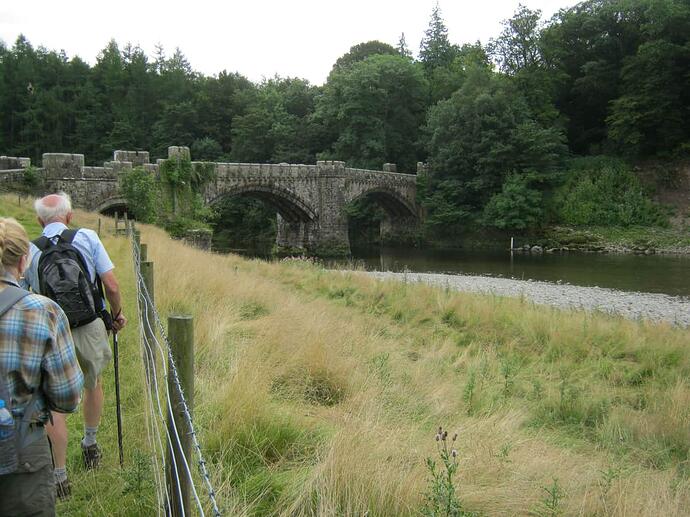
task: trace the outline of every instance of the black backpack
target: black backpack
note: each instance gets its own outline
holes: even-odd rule
[[[103,292],[100,278],[96,274],[96,283],[92,282],[82,254],[73,246],[72,242],[78,230],[65,229],[58,237],[55,243],[47,237],[43,236],[33,241],[34,245],[42,252],[38,264],[39,287],[41,294],[55,301],[65,313],[72,329],[89,323],[100,317],[103,310]]]
[[[10,474],[16,472],[18,468],[18,455],[25,447],[42,437],[43,429],[35,428],[32,432],[30,425],[32,419],[43,406],[38,395],[40,390],[36,389],[25,409],[23,417],[19,420],[15,419],[14,428],[9,430],[4,428],[0,436],[0,475]],[[19,301],[31,293],[22,289],[9,285],[0,294],[0,318]],[[0,371],[0,399],[4,400],[8,411],[12,411],[12,403],[7,383],[9,377],[7,372]]]

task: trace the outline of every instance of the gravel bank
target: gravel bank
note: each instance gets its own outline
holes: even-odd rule
[[[536,281],[476,276],[421,273],[367,272],[363,273],[379,279],[394,279],[410,282],[419,282],[446,287],[454,290],[493,294],[503,296],[524,297],[536,303],[570,309],[580,309],[617,314],[629,319],[648,319],[656,321],[665,321],[684,327],[690,326],[690,298],[648,293],[628,292],[605,288],[579,286]]]

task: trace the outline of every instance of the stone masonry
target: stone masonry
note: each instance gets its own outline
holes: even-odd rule
[[[380,204],[388,216],[382,224],[382,233],[409,230],[417,224],[421,214],[416,201],[416,175],[398,173],[395,164],[385,163],[382,171],[348,168],[342,161],[319,161],[314,165],[227,163],[215,163],[215,180],[206,186],[202,194],[206,203],[213,204],[228,196],[249,196],[261,199],[275,207],[278,213],[277,247],[292,250],[307,250],[322,254],[349,254],[348,222],[345,208],[349,203],[366,196]],[[42,168],[35,169],[43,178],[43,191],[67,191],[76,207],[102,212],[126,208],[126,201],[120,193],[118,178],[133,167],[141,166],[157,177],[161,161],[151,164],[148,152],[118,150],[113,153],[113,160],[104,163],[103,167],[84,167],[84,156],[80,154],[48,153],[43,155]],[[29,164],[25,159],[0,156],[0,183],[13,181]],[[189,158],[189,148],[173,146],[168,149],[169,157]],[[417,173],[424,173],[424,166],[420,163]]]

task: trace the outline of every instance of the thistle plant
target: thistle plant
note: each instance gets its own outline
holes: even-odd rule
[[[435,438],[437,451],[441,461],[439,465],[431,457],[427,458],[426,462],[429,473],[429,485],[425,497],[425,504],[422,510],[422,515],[429,517],[462,517],[476,515],[462,509],[461,503],[456,492],[454,477],[458,469],[456,442],[458,434],[454,433],[451,439],[448,438],[448,431],[439,426]]]

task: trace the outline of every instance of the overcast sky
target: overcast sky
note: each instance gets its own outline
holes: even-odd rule
[[[275,75],[306,78],[315,84],[323,84],[335,60],[355,44],[376,39],[395,46],[402,32],[415,56],[436,0],[224,0],[169,1],[164,2],[123,0],[107,3],[97,0],[0,0],[0,38],[10,47],[19,34],[24,34],[35,47],[41,45],[52,50],[64,49],[69,57],[77,55],[92,64],[110,39],[115,39],[121,47],[128,42],[140,45],[149,56],[153,55],[156,43],[162,44],[169,56],[178,46],[196,71],[213,76],[223,70],[240,73],[255,81]],[[501,21],[512,16],[520,0],[439,0],[451,42],[460,44],[480,40],[484,43],[501,32]],[[559,10],[577,4],[575,0],[522,0],[530,9],[540,9],[547,18]]]

